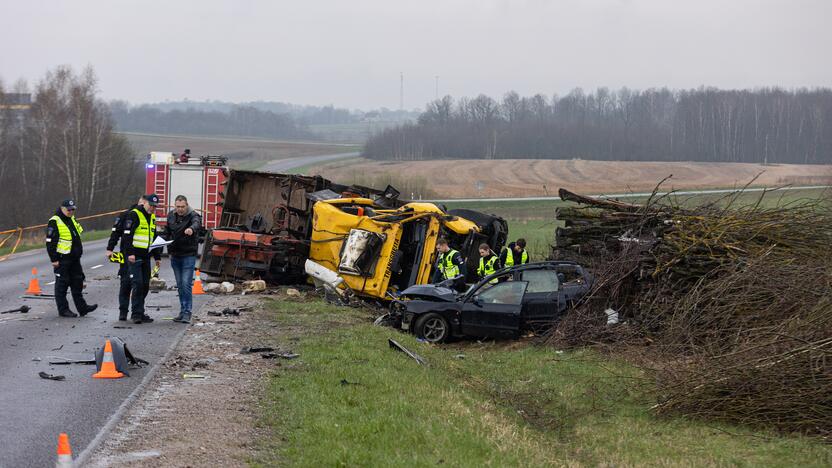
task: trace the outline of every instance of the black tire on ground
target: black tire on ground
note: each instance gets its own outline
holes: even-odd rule
[[[417,337],[421,338],[432,343],[440,343],[446,341],[450,335],[450,326],[446,319],[437,313],[428,313],[418,319],[414,327]]]

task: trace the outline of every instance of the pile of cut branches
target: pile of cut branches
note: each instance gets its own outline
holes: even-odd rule
[[[741,191],[704,205],[685,206],[668,196],[657,196],[658,188],[644,205],[584,197],[562,189],[559,195],[577,206],[559,209],[556,217],[566,225],[557,229],[553,258],[577,260],[591,267],[597,280],[588,298],[554,328],[548,340],[559,347],[593,344],[646,344],[650,354],[660,397],[655,409],[659,413],[678,412],[699,417],[827,436],[832,435],[832,211],[827,200],[807,200],[767,207],[762,193],[755,203],[740,205]],[[608,326],[605,311],[616,310],[621,324]]]

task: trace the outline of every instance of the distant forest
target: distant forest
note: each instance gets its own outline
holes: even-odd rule
[[[110,111],[118,129],[124,131],[171,134],[214,135],[233,135],[255,137],[282,138],[306,138],[311,136],[304,126],[299,124],[291,115],[260,110],[250,106],[236,106],[225,112],[217,110],[177,109],[166,111],[150,106],[129,107],[123,102],[118,101],[110,103]]]
[[[365,112],[327,106],[296,105],[287,103],[259,101],[237,104],[219,101],[178,101],[131,106],[125,101],[112,101],[110,105],[110,111],[116,123],[117,129],[123,131],[172,134],[215,135],[233,135],[257,137],[318,139],[320,135],[310,129],[310,125],[325,125],[354,124],[368,118],[375,121],[397,122],[417,119],[420,113],[412,111],[391,110],[386,108]]]
[[[562,97],[548,98],[542,95],[523,97],[511,91],[499,101],[484,95],[455,101],[449,96],[430,103],[415,123],[389,128],[371,137],[366,144],[364,156],[384,160],[422,160],[448,158],[521,158],[662,161],[696,161],[774,163],[832,163],[832,89],[802,89],[790,91],[776,88],[751,90],[724,90],[709,88],[680,91],[657,89],[636,91],[625,88],[615,91],[601,88],[591,94],[577,89]]]

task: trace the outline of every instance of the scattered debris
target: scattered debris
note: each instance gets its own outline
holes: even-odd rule
[[[388,343],[390,348],[395,349],[406,354],[413,359],[422,366],[427,364],[424,358],[415,353],[414,353],[403,346],[396,341],[392,339],[388,339]]]
[[[301,296],[301,292],[297,289],[293,288],[288,288],[286,291],[287,296],[290,296],[297,297]]]
[[[235,288],[234,284],[226,281],[221,283],[219,288],[217,292],[221,293],[228,294],[233,292]]]
[[[43,360],[39,357],[36,357],[31,360],[37,362],[39,362]]]
[[[242,284],[243,291],[242,292],[244,295],[248,293],[266,291],[266,284],[264,280],[251,280],[249,281],[244,281]]]
[[[61,357],[49,356],[53,359],[61,359],[57,361],[52,360],[48,361],[48,364],[53,365],[68,365],[73,364],[92,365],[96,365],[96,359],[82,360],[75,360]]]
[[[210,311],[206,313],[208,314],[206,315],[211,316],[220,316],[224,315],[220,312],[214,311]]]
[[[204,283],[203,289],[206,293],[211,292],[217,292],[220,287],[219,283],[212,282],[210,283]]]
[[[207,378],[206,376],[201,374],[196,374],[187,373],[183,374],[183,379],[203,379]]]
[[[363,385],[359,382],[349,382],[348,380],[344,379],[343,378],[340,382],[340,385],[344,386],[353,385],[358,386]]]
[[[58,351],[62,349],[64,345],[63,344],[59,346],[59,347],[51,349],[51,351]]]
[[[241,354],[247,354],[265,352],[270,352],[274,351],[274,348],[270,347],[246,347],[241,350]]]
[[[236,321],[228,320],[218,320],[214,323],[219,324],[234,324],[235,322]]]
[[[37,374],[43,379],[61,381],[65,380],[65,376],[61,375],[56,375],[50,374],[42,371]]]
[[[226,308],[222,310],[222,315],[225,316],[239,316],[240,314],[239,310],[237,309]]]
[[[461,360],[466,358],[466,355],[464,354],[458,354],[453,356],[455,359],[459,359]]]
[[[130,326],[125,326],[117,325],[112,328],[119,329],[131,329],[134,327]]]
[[[163,279],[156,277],[151,277],[149,283],[149,289],[152,291],[161,291],[166,289],[166,283]]]
[[[216,362],[216,359],[210,358],[205,358],[197,360],[193,363],[192,368],[193,369],[202,368],[206,368],[210,365]]]
[[[0,314],[6,314],[19,312],[22,313],[28,313],[31,309],[28,305],[23,305],[15,309],[0,312]]]

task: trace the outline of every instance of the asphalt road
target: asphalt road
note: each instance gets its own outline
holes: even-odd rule
[[[82,365],[50,365],[46,362],[52,357],[92,359],[96,347],[102,347],[107,337],[118,336],[124,340],[134,355],[156,365],[181,335],[186,326],[159,318],[175,316],[178,312],[178,298],[173,290],[148,295],[147,304],[171,306],[158,309],[148,308],[147,313],[157,319],[154,323],[135,325],[130,322],[118,322],[116,265],[107,262],[104,256],[105,240],[86,244],[82,262],[86,276],[86,298],[89,303],[98,303],[99,308],[84,318],[59,318],[53,299],[20,299],[31,277],[32,266],[38,268],[38,278],[45,293],[52,294],[54,277],[45,250],[35,250],[18,254],[0,263],[0,310],[10,310],[25,304],[33,308],[28,314],[0,314],[0,467],[50,466],[54,464],[58,433],[68,432],[75,457],[90,443],[152,367],[130,371],[130,377],[113,380],[92,379],[96,366]],[[160,276],[170,285],[175,283],[167,259],[163,258]],[[38,375],[39,371],[66,376],[66,381],[42,380]],[[208,300],[203,296],[196,296],[194,306],[195,312]]]
[[[286,159],[276,160],[268,163],[259,168],[258,171],[269,172],[284,173],[289,170],[294,168],[317,164],[334,160],[354,157],[358,157],[361,153],[355,152],[315,156],[308,156]]]

